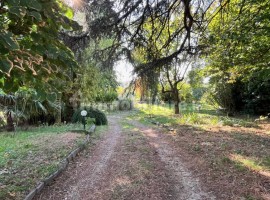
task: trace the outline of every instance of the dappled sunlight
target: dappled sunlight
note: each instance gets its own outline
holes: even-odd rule
[[[122,177],[120,177],[115,180],[116,184],[121,186],[126,185],[130,185],[131,183],[130,179],[128,178],[130,177],[124,176]]]
[[[257,128],[253,127],[251,128],[243,127],[231,126],[215,125],[217,126],[212,125],[211,127],[208,125],[204,125],[200,127],[205,131],[206,131],[214,133],[225,133],[222,135],[228,139],[230,139],[232,136],[237,137],[241,135],[242,138],[246,138],[246,139],[257,136],[259,137],[267,140],[270,139],[270,135],[268,133],[268,129],[266,128]]]
[[[141,104],[136,104],[136,107],[140,110],[146,114],[151,115],[162,115],[166,116],[171,115],[173,114],[173,110],[167,107],[156,105],[149,104],[143,103],[139,103]]]
[[[137,128],[133,128],[132,131],[138,132],[140,130]]]
[[[266,171],[259,171],[258,173],[262,175],[270,178],[270,172]]]
[[[268,200],[270,199],[270,194],[269,193],[267,194],[262,194],[263,199]]]
[[[156,138],[159,136],[154,132],[154,130],[153,129],[148,129],[143,132],[149,137]]]
[[[69,6],[75,9],[78,8],[82,8],[80,7],[85,6],[85,2],[82,0],[63,0],[64,3]]]
[[[163,104],[155,105],[144,103],[139,103],[135,105],[140,111],[140,115],[154,120],[160,123],[171,125],[194,125],[202,127],[206,129],[214,127],[219,126],[223,128],[228,127],[230,130],[230,127],[237,129],[242,129],[246,130],[247,129],[258,134],[267,134],[265,130],[269,130],[270,124],[266,123],[263,124],[254,122],[254,118],[247,115],[241,115],[233,117],[228,117],[221,113],[219,113],[213,108],[209,108],[202,110],[196,110],[196,104],[189,103],[184,103],[179,105],[180,109],[180,115],[175,115],[173,105],[169,108],[168,104]],[[202,106],[205,107],[204,103]]]
[[[257,172],[262,175],[266,176],[270,178],[270,170],[269,166],[264,165],[262,160],[259,161],[252,157],[249,157],[237,154],[231,154],[230,157],[230,159],[236,162],[241,164],[243,166],[249,169]]]
[[[150,142],[150,145],[154,146],[155,148],[159,148],[160,146],[160,145],[156,143]]]

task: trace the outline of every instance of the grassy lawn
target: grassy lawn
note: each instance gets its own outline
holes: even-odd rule
[[[82,125],[78,124],[73,124],[71,125],[40,127],[32,128],[26,131],[17,131],[14,137],[11,133],[0,132],[0,199],[23,199],[27,192],[39,183],[39,181],[46,177],[56,170],[60,162],[68,153],[81,144],[86,135],[79,131],[82,129]]]
[[[174,128],[174,132],[161,128],[163,132],[167,134],[187,158],[186,160],[190,165],[193,170],[199,174],[208,174],[210,177],[202,176],[206,184],[218,191],[223,188],[231,191],[232,195],[238,195],[247,199],[265,199],[265,196],[270,195],[270,122],[266,121],[258,123],[254,122],[255,117],[243,116],[229,117],[219,114],[215,110],[208,106],[203,106],[200,111],[189,105],[181,105],[180,110],[181,115],[173,115],[173,106],[171,109],[167,106],[160,106],[141,104],[137,104],[138,111],[133,114],[130,118],[139,120],[144,123],[150,124],[150,121],[155,121],[162,124],[166,124]]]
[[[200,111],[197,110],[197,106],[192,104],[182,103],[180,106],[180,115],[174,115],[174,109],[172,104],[171,109],[167,104],[162,106],[142,104],[137,104],[136,107],[141,111],[143,115],[155,118],[155,120],[161,123],[171,125],[183,124],[186,125],[194,125],[202,127],[202,125],[210,126],[215,125],[222,125],[250,127],[258,127],[256,123],[253,122],[255,118],[247,115],[243,115],[234,117],[227,117],[226,115],[219,113],[213,108],[207,105],[202,105]]]

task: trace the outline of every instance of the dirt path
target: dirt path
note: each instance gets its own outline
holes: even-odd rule
[[[108,167],[108,162],[114,152],[116,146],[119,141],[121,134],[121,128],[119,124],[120,117],[114,117],[109,118],[110,123],[109,128],[109,133],[97,144],[95,149],[90,155],[86,157],[84,156],[80,158],[68,168],[68,170],[62,174],[52,186],[47,187],[43,193],[35,199],[42,199],[47,200],[52,199],[56,200],[65,199],[69,200],[82,199],[95,199],[94,195],[97,188],[102,178],[102,175]]]
[[[167,170],[171,171],[170,179],[174,180],[175,184],[173,185],[176,198],[174,199],[185,200],[200,200],[204,199],[207,200],[216,199],[212,194],[204,192],[201,187],[198,179],[195,178],[190,171],[186,168],[184,164],[179,157],[179,155],[174,151],[173,144],[169,143],[169,142],[164,135],[153,129],[143,125],[136,121],[132,121],[132,124],[139,128],[143,134],[147,137],[149,142],[157,151],[161,160],[165,163]]]
[[[187,169],[175,152],[173,147],[164,136],[153,129],[143,125],[138,122],[125,119],[125,115],[109,116],[109,130],[102,140],[98,142],[93,149],[79,158],[52,185],[46,188],[35,200],[59,200],[63,199],[70,200],[110,199],[147,200],[165,199],[178,200],[197,200],[216,199],[212,195],[203,191],[200,184]]]

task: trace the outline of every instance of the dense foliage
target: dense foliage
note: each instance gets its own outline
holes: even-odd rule
[[[23,0],[19,1],[15,0],[2,0],[0,3],[0,49],[1,53],[0,58],[0,87],[6,92],[14,92],[23,86],[34,88],[41,98],[45,99],[47,94],[54,92],[67,86],[67,81],[70,80],[70,69],[77,66],[72,52],[61,41],[59,37],[59,31],[78,29],[77,23],[72,21],[72,10],[66,6],[59,0],[50,0],[46,1],[40,0]]]
[[[108,109],[117,96],[116,89],[118,85],[114,69],[115,62],[123,58],[128,60],[134,65],[134,71],[137,75],[133,89],[140,92],[141,100],[148,100],[155,104],[160,97],[164,100],[172,100],[175,105],[175,113],[179,113],[179,103],[183,101],[187,102],[200,101],[202,97],[231,112],[243,111],[264,114],[270,110],[270,96],[269,91],[270,79],[269,62],[270,8],[269,1],[263,0],[224,0],[220,1],[214,0],[209,1],[181,0],[157,1],[129,0],[120,1],[106,0],[81,0],[81,7],[73,2],[75,12],[84,18],[82,29],[73,19],[73,11],[61,0],[0,0],[0,67],[0,85],[4,95],[16,96],[16,92],[23,88],[31,92],[32,99],[42,102],[59,102],[61,109],[58,114],[63,121],[70,121],[74,111],[83,105],[87,105],[97,102],[107,103]],[[206,76],[210,79],[208,88],[203,82]],[[208,65],[203,74],[201,65]]]
[[[270,60],[270,28],[269,24],[270,20],[270,5],[269,1],[259,1],[249,0],[245,1],[235,0],[223,8],[222,12],[218,13],[214,19],[210,24],[206,42],[209,47],[207,52],[208,68],[208,75],[211,77],[210,82],[214,90],[212,94],[221,106],[231,111],[243,111],[258,114],[265,114],[270,111],[270,97],[269,93],[270,75],[270,70],[269,66]]]

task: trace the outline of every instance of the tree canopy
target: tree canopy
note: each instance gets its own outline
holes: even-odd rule
[[[270,110],[269,103],[270,97],[269,93],[270,75],[270,70],[269,66],[270,60],[270,36],[270,28],[269,24],[270,20],[270,5],[269,1],[234,0],[224,7],[222,11],[217,14],[210,24],[204,42],[208,47],[205,52],[208,63],[208,74],[211,78],[210,81],[214,87],[215,91],[216,97],[222,106],[234,111],[240,111],[245,110],[252,113],[263,114]]]
[[[26,86],[36,89],[42,98],[46,98],[46,94],[62,88],[66,85],[66,80],[70,79],[70,69],[77,66],[73,53],[59,38],[59,31],[78,29],[79,27],[76,22],[72,21],[73,14],[72,10],[65,5],[61,0],[50,0],[46,1],[38,0],[23,0],[19,1],[15,0],[0,0],[0,49],[1,53],[0,58],[0,87],[6,92],[13,92],[17,91],[19,87]]]
[[[0,87],[8,94],[16,91],[21,87],[27,87],[35,90],[42,101],[47,98],[56,99],[58,90],[62,95],[66,105],[72,99],[77,99],[77,106],[81,100],[90,102],[102,98],[97,94],[106,93],[107,85],[113,85],[108,91],[114,93],[117,85],[113,70],[114,63],[125,56],[134,66],[134,72],[139,76],[133,83],[141,86],[141,94],[151,93],[153,103],[161,87],[160,82],[165,73],[170,75],[168,81],[174,80],[178,83],[184,80],[184,75],[176,76],[175,65],[178,61],[183,61],[183,56],[187,56],[189,60],[199,56],[207,66],[206,73],[213,87],[213,91],[224,105],[230,105],[232,110],[243,109],[262,102],[267,106],[269,79],[269,18],[269,2],[265,0],[166,0],[124,0],[120,1],[108,0],[81,0],[81,5],[73,5],[72,9],[61,0],[19,0],[0,0],[0,51]],[[199,100],[206,89],[202,84],[202,74],[201,70],[195,70],[196,66],[193,62],[193,70],[189,75],[190,87]],[[84,13],[83,28],[73,21],[74,13]],[[238,91],[244,91],[234,99]]]

